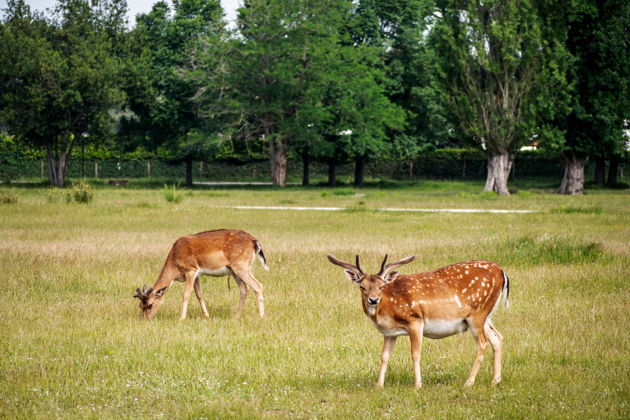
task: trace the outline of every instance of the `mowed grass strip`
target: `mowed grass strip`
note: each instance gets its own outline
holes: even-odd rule
[[[313,189],[192,191],[178,204],[165,201],[162,190],[97,190],[91,205],[48,203],[45,189],[16,190],[17,202],[0,206],[0,298],[0,418],[88,417],[181,418],[313,418],[376,417],[409,418],[628,418],[630,381],[629,294],[630,260],[629,194],[622,192],[603,192],[579,198],[536,195],[490,199],[452,189],[442,195],[433,190],[361,190],[362,197]],[[490,386],[492,356],[490,350],[473,389],[462,388],[475,355],[474,343],[469,333],[440,340],[425,339],[422,354],[423,390],[414,391],[408,338],[398,339],[383,390],[374,389],[382,339],[361,310],[358,290],[325,257],[328,252],[348,261],[360,252],[365,270],[376,271],[385,252],[393,258],[418,256],[403,272],[425,271],[466,259],[487,258],[502,264],[511,280],[510,308],[500,307],[492,320],[505,337],[503,382],[497,387]],[[183,286],[175,284],[153,323],[140,320],[134,288],[154,282],[173,242],[181,235],[220,227],[241,228],[255,235],[263,245],[271,270],[265,273],[256,261],[253,272],[265,287],[266,319],[259,319],[251,293],[242,319],[233,319],[239,291],[233,281],[229,288],[224,278],[201,278],[211,320],[204,320],[193,295],[186,321],[178,322]],[[389,214],[369,210],[328,213],[232,210],[209,207],[224,202],[236,205],[281,204],[354,207],[404,206],[478,208],[525,208],[543,210],[535,214]],[[601,211],[553,211],[564,205]]]

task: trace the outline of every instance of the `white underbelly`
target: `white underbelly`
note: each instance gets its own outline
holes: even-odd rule
[[[458,333],[465,332],[468,328],[468,326],[464,319],[450,320],[433,320],[425,319],[424,326],[423,335],[429,338],[438,339],[450,336]]]
[[[201,268],[197,270],[196,277],[198,277],[202,275],[208,275],[218,277],[226,276],[230,274],[231,274],[231,270],[226,266],[216,270],[207,269],[203,269]]]
[[[385,328],[377,326],[377,328],[384,336],[389,337],[395,337],[405,335],[409,335],[406,329],[402,328]]]

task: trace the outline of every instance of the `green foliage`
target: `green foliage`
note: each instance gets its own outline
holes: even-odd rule
[[[73,203],[82,204],[92,204],[94,197],[93,186],[85,181],[82,180],[66,189],[58,188],[49,188],[46,193],[46,201],[51,204],[64,203],[69,204]]]
[[[431,39],[438,65],[436,72],[443,94],[447,94],[448,106],[455,114],[462,130],[485,148],[491,155],[517,151],[519,147],[541,135],[541,122],[552,120],[559,109],[555,101],[566,100],[566,51],[563,46],[566,33],[559,29],[552,39],[543,24],[546,17],[536,1],[495,1],[463,3],[455,1],[439,2],[439,10],[442,17],[436,20]]]
[[[149,13],[138,15],[136,26],[130,36],[135,46],[133,52],[135,63],[131,69],[132,81],[127,88],[130,99],[130,107],[134,114],[123,120],[123,131],[131,138],[126,148],[131,149],[139,145],[153,153],[163,147],[177,158],[214,156],[219,155],[220,143],[216,144],[217,129],[214,118],[199,119],[198,106],[193,100],[199,86],[196,79],[185,73],[188,68],[194,72],[199,65],[197,55],[200,43],[219,42],[225,30],[220,2],[216,0],[184,0],[175,2],[172,12],[166,2],[156,2]],[[203,136],[199,132],[203,127],[206,131]]]
[[[413,159],[426,150],[445,145],[449,137],[453,137],[453,126],[448,117],[433,71],[437,60],[432,49],[428,47],[427,36],[430,32],[431,15],[434,10],[434,2],[425,0],[408,0],[393,2],[384,2],[369,0],[355,1],[349,25],[349,31],[354,41],[359,44],[367,44],[378,48],[379,61],[374,64],[385,73],[381,81],[385,88],[384,92],[392,102],[400,106],[406,112],[406,120],[402,133],[391,132],[387,134],[392,143],[393,153],[403,159]]]
[[[73,185],[68,195],[71,196],[73,201],[80,204],[90,204],[93,200],[94,195],[92,186],[88,183],[83,180]]]
[[[630,118],[630,69],[627,64],[630,60],[630,41],[628,37],[628,23],[630,19],[630,3],[620,0],[601,2],[584,0],[572,11],[568,24],[569,35],[567,47],[576,60],[568,76],[574,88],[572,110],[566,121],[566,144],[563,150],[582,155],[588,155],[606,158],[614,154],[620,154],[626,147],[627,139],[624,134],[624,126]]]
[[[124,30],[124,5],[117,1],[105,2],[94,8],[85,0],[60,2],[53,17],[49,18],[30,10],[23,0],[9,1],[0,26],[0,54],[3,58],[3,64],[0,68],[0,116],[20,142],[35,147],[46,148],[49,161],[52,165],[51,182],[60,186],[64,183],[65,171],[71,151],[79,141],[95,141],[104,139],[113,129],[113,122],[109,112],[122,102],[124,96],[119,88],[120,60],[116,55],[118,46],[114,45]]]
[[[169,186],[165,184],[163,188],[163,195],[166,201],[172,203],[176,204],[181,202],[184,198],[184,194],[179,188],[179,183],[177,184],[173,184]]]

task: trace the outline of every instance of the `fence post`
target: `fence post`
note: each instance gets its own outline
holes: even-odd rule
[[[94,177],[97,178],[99,177],[98,172],[98,163],[96,160],[94,163]]]
[[[150,178],[151,178],[151,160],[147,160],[147,177]]]

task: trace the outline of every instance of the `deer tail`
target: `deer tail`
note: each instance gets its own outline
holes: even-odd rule
[[[265,255],[264,255],[262,246],[259,241],[255,240],[254,239],[255,252],[264,270],[269,271],[269,268],[266,261]]]
[[[507,275],[503,272],[504,283],[503,288],[503,292],[504,306],[506,307],[510,306],[508,301],[510,289],[509,288],[509,279]]]

